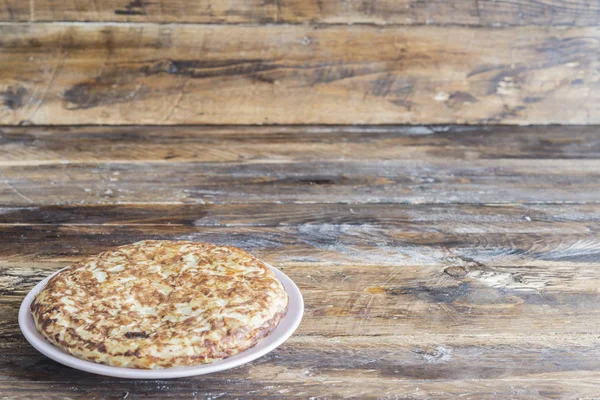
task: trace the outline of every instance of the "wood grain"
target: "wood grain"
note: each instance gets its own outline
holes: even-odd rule
[[[0,118],[1,124],[176,124],[180,123],[237,124],[283,124],[287,123],[352,124],[420,123],[587,124],[600,122],[598,80],[600,34],[596,28],[571,28],[558,31],[541,27],[471,29],[459,27],[398,27],[346,26],[314,27],[302,25],[278,26],[37,23],[39,24],[0,24],[0,96],[4,106]]]
[[[356,398],[390,396],[407,397],[419,390],[424,397],[439,398],[467,393],[474,398],[496,398],[504,396],[524,398],[566,397],[594,393],[599,365],[597,355],[599,312],[597,266],[575,263],[559,265],[490,267],[473,261],[449,267],[447,261],[431,266],[413,264],[365,267],[348,264],[290,263],[281,267],[300,285],[307,305],[305,318],[296,335],[275,352],[247,366],[216,375],[170,381],[131,381],[99,377],[68,369],[46,359],[24,343],[16,325],[16,312],[22,297],[34,284],[51,271],[65,265],[59,261],[40,261],[37,254],[27,254],[27,246],[12,242],[24,250],[22,262],[1,251],[4,264],[0,269],[0,315],[4,322],[0,328],[3,356],[0,360],[0,371],[10,380],[0,385],[0,391],[16,398],[25,398],[51,385],[53,389],[44,395],[50,398],[106,396],[106,385],[115,397],[241,397],[268,396],[291,398],[310,396],[344,396]],[[74,243],[73,237],[63,236],[62,244]],[[60,251],[54,251],[53,260],[61,259]],[[42,247],[47,238],[33,245]],[[30,245],[35,235],[27,234]],[[156,228],[145,226],[149,233]],[[286,245],[279,253],[289,251]]]
[[[284,202],[297,204],[324,203],[500,203],[599,202],[599,135],[596,127],[432,127],[241,127],[237,128],[155,127],[1,128],[0,151],[0,202],[6,205],[23,205],[140,203],[203,204]]]
[[[534,233],[526,230],[513,232],[463,232],[459,229],[453,232],[438,231],[434,228],[410,229],[366,226],[324,225],[293,227],[194,227],[161,225],[148,228],[141,226],[73,226],[21,225],[0,227],[0,250],[8,260],[26,260],[30,257],[45,261],[71,261],[81,256],[94,254],[110,247],[147,239],[195,240],[221,244],[228,244],[257,252],[268,261],[278,265],[289,263],[336,263],[358,265],[434,265],[442,263],[447,267],[480,262],[495,266],[516,265],[529,265],[540,260],[552,264],[571,263],[596,264],[599,250],[598,234],[593,229],[579,228],[579,232],[556,235],[552,232]]]
[[[389,227],[408,231],[430,229],[434,231],[473,233],[481,232],[530,233],[552,233],[558,228],[563,233],[589,233],[600,229],[600,204],[494,204],[490,205],[472,204],[427,204],[419,205],[384,203],[380,204],[359,204],[321,203],[293,204],[277,203],[229,204],[132,204],[33,206],[3,206],[0,213],[0,224],[8,226],[21,225],[81,226],[86,225],[121,226],[146,226],[247,227],[329,226],[356,226]]]
[[[600,160],[502,160],[465,162],[453,161],[371,161],[349,162],[249,163],[216,164],[208,163],[171,163],[167,164],[105,163],[0,167],[3,185],[0,189],[0,203],[16,205],[41,204],[106,204],[115,202],[126,203],[259,203],[263,202],[310,203],[373,203],[400,202],[417,204],[470,203],[525,203],[598,202],[599,184]]]
[[[135,381],[100,377],[63,367],[44,358],[32,349],[12,346],[2,350],[6,353],[0,361],[0,368],[13,379],[0,381],[0,392],[11,393],[11,398],[26,399],[42,395],[47,398],[220,398],[305,398],[323,396],[327,398],[414,398],[415,393],[424,398],[441,399],[460,396],[469,399],[521,398],[532,399],[593,397],[597,392],[597,359],[593,356],[595,347],[565,344],[557,348],[556,344],[530,346],[524,351],[522,345],[485,345],[461,346],[450,340],[446,343],[421,346],[390,340],[374,338],[367,341],[355,340],[308,338],[294,337],[275,352],[245,367],[201,377],[172,380]],[[482,368],[473,365],[472,359],[478,359]]]
[[[577,0],[567,2],[554,0],[534,1],[523,0],[507,1],[481,0],[477,1],[451,0],[447,1],[389,0],[344,1],[340,0],[306,0],[250,1],[230,0],[215,2],[204,0],[160,0],[156,1],[136,0],[113,0],[98,2],[85,2],[74,0],[34,0],[29,2],[17,0],[5,0],[0,7],[0,21],[88,21],[179,22],[224,23],[309,23],[328,24],[332,23],[407,24],[494,26],[533,25],[598,25],[600,9],[595,1]]]
[[[597,327],[600,320],[600,309],[597,305],[600,297],[596,290],[598,283],[597,266],[576,265],[569,267],[557,267],[553,273],[542,267],[513,266],[501,267],[475,266],[465,269],[465,276],[450,276],[443,266],[371,266],[291,265],[281,267],[300,286],[307,305],[303,325],[297,330],[300,335],[329,337],[392,336],[407,340],[421,332],[426,335],[434,334],[480,336],[480,341],[491,335],[509,342],[541,341],[540,337],[560,336],[585,345],[597,343]],[[4,282],[10,285],[30,283],[32,273],[41,274],[31,268],[23,278],[23,266],[4,270]],[[18,304],[7,302],[0,305],[0,314],[7,316]],[[7,296],[25,295],[25,287],[16,290],[4,287],[3,293]],[[529,332],[537,338],[522,338]]]
[[[515,220],[511,227],[491,228],[482,233],[458,224],[454,229],[398,222],[396,226],[308,224],[270,228],[237,226],[215,227],[172,225],[104,226],[94,225],[17,225],[0,227],[0,254],[6,267],[1,273],[0,292],[7,296],[25,295],[27,289],[47,271],[55,270],[71,262],[114,246],[144,239],[186,239],[238,246],[281,268],[299,284],[307,302],[306,321],[316,323],[300,328],[301,333],[330,336],[377,335],[411,335],[420,330],[431,333],[462,334],[467,329],[472,335],[522,335],[526,325],[536,334],[559,335],[594,334],[600,321],[598,259],[599,245],[597,229],[583,222],[572,222],[569,230],[556,223],[554,228],[535,233]]]
[[[600,137],[596,127],[417,126],[124,127],[0,127],[0,302],[0,397],[20,399],[39,398],[350,398],[499,399],[593,398],[597,396],[600,366],[598,355],[600,316],[600,203],[598,182]],[[296,334],[276,351],[250,364],[225,372],[197,378],[136,381],[99,377],[70,369],[46,359],[25,342],[18,329],[17,310],[24,295],[47,274],[84,257],[117,245],[150,238],[199,240],[242,247],[282,269],[301,287],[307,312]]]
[[[457,160],[466,161],[508,159],[565,160],[588,160],[600,158],[600,132],[597,126],[537,126],[525,127],[497,126],[271,126],[241,127],[171,126],[118,127],[84,126],[80,127],[0,127],[0,166],[34,166],[60,164],[119,163],[165,163],[188,162],[223,163],[241,162],[250,163],[282,163],[323,161],[408,160],[413,161],[432,160]]]
[[[52,384],[51,397],[103,396],[106,384],[116,396],[151,397],[271,396],[293,398],[318,395],[360,397],[409,396],[418,389],[428,397],[439,398],[468,393],[474,398],[520,397],[543,398],[539,391],[559,397],[593,394],[596,379],[599,309],[597,249],[598,205],[517,205],[495,206],[457,205],[436,206],[390,205],[311,205],[306,209],[284,204],[267,204],[252,211],[249,205],[198,206],[98,207],[5,208],[0,247],[0,281],[3,355],[0,368],[12,380],[0,390],[22,399]],[[306,299],[306,314],[298,333],[276,352],[242,369],[197,379],[138,382],[101,378],[67,369],[49,361],[24,344],[16,328],[16,310],[23,295],[40,279],[67,263],[111,246],[148,237],[165,238],[189,238],[239,245],[280,267],[298,283]],[[103,227],[97,223],[127,224]]]

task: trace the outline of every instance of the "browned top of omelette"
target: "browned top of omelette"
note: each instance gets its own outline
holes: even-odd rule
[[[241,249],[187,241],[143,241],[113,249],[85,259],[72,265],[52,278],[32,303],[31,309],[38,331],[55,345],[79,358],[113,366],[153,369],[208,363],[234,355],[255,345],[275,328],[287,311],[288,297],[281,283],[264,263]]]

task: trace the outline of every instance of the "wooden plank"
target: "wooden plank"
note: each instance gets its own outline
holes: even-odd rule
[[[306,398],[319,396],[360,398],[407,397],[415,393],[426,398],[443,399],[465,393],[472,399],[522,398],[533,399],[591,397],[597,393],[598,363],[594,346],[554,342],[549,345],[531,345],[525,350],[519,345],[480,342],[469,345],[447,338],[444,343],[434,342],[428,345],[409,341],[403,342],[388,338],[377,338],[365,340],[361,338],[335,339],[312,337],[301,337],[296,335],[274,352],[253,363],[233,370],[200,377],[173,380],[133,381],[96,376],[64,367],[45,358],[21,341],[4,347],[0,367],[11,379],[0,381],[0,393],[19,399],[36,397],[53,398],[105,398],[109,395],[115,398],[212,398],[216,397],[227,398]]]
[[[527,399],[568,398],[592,398],[597,394],[598,364],[592,355],[596,350],[590,346],[533,346],[525,350],[517,346],[450,347],[446,344],[424,347],[379,341],[373,342],[381,345],[381,350],[356,346],[353,342],[332,342],[310,338],[311,344],[299,343],[295,338],[269,356],[251,364],[228,371],[200,377],[171,380],[153,380],[137,381],[100,377],[63,367],[30,350],[9,351],[0,361],[0,367],[13,379],[0,381],[0,392],[15,399],[46,398],[246,398],[306,398],[322,396],[329,398],[410,398],[416,393],[423,398],[442,399],[468,394],[462,398],[473,399],[522,398]],[[482,360],[480,368],[473,364],[472,359]],[[383,354],[384,349],[389,358],[377,361]],[[540,370],[549,372],[533,373]]]
[[[0,90],[4,107],[0,115],[1,124],[176,124],[180,123],[247,124],[321,123],[325,124],[412,123],[591,124],[600,122],[600,91],[594,90],[598,82],[600,34],[596,28],[574,28],[561,30],[533,27],[503,29],[450,27],[398,27],[346,26],[314,27],[302,25],[264,26],[39,23],[39,24],[0,24]]]
[[[491,336],[517,341],[528,335],[541,336],[562,336],[572,341],[590,344],[597,343],[598,327],[600,320],[600,295],[596,289],[600,280],[599,266],[582,263],[536,266],[512,266],[497,267],[473,263],[469,266],[418,265],[418,260],[411,266],[375,266],[329,265],[320,263],[279,265],[300,287],[306,302],[304,322],[298,330],[299,335],[331,337],[384,336],[403,337],[406,341],[422,332],[434,335],[462,335],[477,336],[481,339]],[[23,263],[13,267],[2,267],[3,277],[0,281],[4,300],[0,305],[0,315],[7,316],[15,309],[26,290],[50,265],[41,269],[29,268]]]
[[[421,393],[431,399],[445,399],[467,393],[472,396],[463,398],[471,399],[523,398],[527,399],[570,398],[593,398],[597,391],[596,382],[599,376],[594,372],[559,373],[541,374],[536,377],[516,378],[514,383],[507,383],[507,379],[489,380],[473,380],[466,379],[455,382],[416,381],[396,380],[383,383],[378,380],[374,382],[365,378],[376,374],[376,370],[368,374],[353,374],[344,380],[327,380],[328,374],[319,374],[318,378],[325,379],[322,383],[315,377],[300,379],[296,382],[290,382],[290,378],[280,381],[263,380],[258,382],[250,379],[228,379],[227,373],[221,373],[209,378],[201,378],[172,381],[146,381],[149,388],[141,388],[140,384],[131,388],[131,384],[124,380],[112,381],[104,379],[90,378],[85,381],[69,381],[61,384],[54,381],[25,381],[17,383],[1,382],[4,386],[10,389],[11,399],[29,399],[43,395],[47,398],[92,398],[107,397],[106,388],[110,387],[116,395],[107,398],[143,398],[147,396],[154,398],[212,398],[220,395],[224,398],[290,398],[327,396],[333,398],[343,395],[347,398],[380,399],[382,393],[391,398],[409,398],[416,393]],[[270,372],[270,376],[276,376],[280,370],[276,368],[257,372]],[[73,392],[80,386],[85,391],[82,395]],[[48,385],[52,385],[54,391],[48,395]],[[308,373],[305,369],[297,371],[301,374]],[[61,370],[64,375],[68,372]]]
[[[572,202],[598,202],[600,190],[600,160],[517,160],[509,159],[464,161],[428,159],[430,160],[372,161],[368,160],[351,162],[340,161],[232,163],[124,163],[58,164],[35,166],[0,166],[0,202],[6,205],[55,204],[168,203],[253,203],[264,202],[307,203],[371,203],[398,202],[415,204],[472,203],[509,203],[520,202],[543,203]]]
[[[598,138],[595,127],[403,127],[239,127],[2,128],[0,134],[0,178],[6,189],[0,193],[0,363],[0,398],[93,398],[309,398],[313,397],[398,398],[592,398],[597,395],[600,366],[598,351],[600,316],[599,207],[597,196]],[[112,246],[149,238],[199,240],[240,246],[284,270],[302,288],[307,312],[297,333],[278,350],[246,366],[210,376],[175,380],[131,381],[95,376],[63,367],[43,357],[25,342],[18,329],[17,310],[24,295],[43,277],[69,263]],[[380,200],[436,203],[440,204],[375,203]],[[109,204],[127,198],[132,204]],[[496,204],[473,204],[483,199]],[[189,194],[200,190],[202,198]]]
[[[369,205],[359,209],[354,221],[342,222],[344,208],[329,209],[327,223],[314,226],[303,217],[290,216],[291,227],[280,223],[291,206],[278,204],[272,222],[280,228],[188,226],[186,216],[176,226],[152,225],[133,227],[101,226],[5,226],[1,228],[0,307],[0,340],[3,356],[0,360],[0,369],[10,380],[0,386],[0,393],[17,398],[27,398],[53,385],[46,397],[102,397],[107,386],[120,397],[150,396],[176,398],[221,396],[296,397],[345,394],[358,397],[407,396],[418,391],[436,399],[470,392],[474,398],[521,397],[535,398],[550,393],[556,397],[591,395],[596,388],[598,364],[597,349],[600,318],[597,253],[596,205],[552,206],[525,206],[525,210],[541,233],[531,233],[526,223],[519,223],[522,206],[491,207],[451,206],[432,208],[430,218],[440,217],[440,228],[427,221],[428,207],[415,207],[408,221],[395,221],[408,206],[395,210],[389,205]],[[171,381],[144,381],[132,386],[130,382],[99,377],[68,369],[49,361],[26,344],[17,329],[16,312],[23,295],[44,276],[71,261],[113,245],[146,237],[182,238],[182,233],[189,238],[229,243],[248,248],[266,260],[277,264],[301,286],[307,306],[305,318],[296,335],[276,352],[251,364],[222,374]],[[365,221],[373,215],[387,215],[391,221]],[[242,217],[231,217],[225,225],[246,223]],[[353,252],[358,261],[344,260],[342,252]],[[257,220],[263,220],[267,209],[258,210]],[[31,214],[22,221],[48,218]],[[455,221],[454,232],[442,233],[450,224]],[[301,262],[292,260],[296,252],[305,256]],[[481,234],[469,230],[486,224]],[[303,210],[307,216],[318,209]],[[581,232],[591,228],[589,236]]]
[[[1,226],[0,251],[8,260],[25,260],[36,259],[42,261],[68,262],[84,255],[95,254],[109,247],[146,239],[163,239],[196,240],[237,246],[252,251],[257,251],[268,261],[278,265],[290,263],[333,263],[359,265],[438,265],[455,266],[470,265],[472,260],[494,266],[517,265],[529,265],[536,262],[596,264],[600,246],[595,225],[573,224],[571,228],[559,233],[550,231],[532,232],[526,227],[487,232],[483,229],[463,230],[461,226],[447,232],[426,224],[405,227],[399,222],[397,227],[385,227],[320,224],[272,227],[215,227],[174,225],[130,226],[70,225],[66,226],[30,225]]]
[[[595,202],[599,200],[597,182],[600,133],[595,126],[551,127],[462,126],[364,127],[283,126],[271,127],[93,127],[0,127],[0,201],[6,205],[73,203],[156,202],[183,203],[268,202],[272,201],[301,203],[328,202],[360,203],[373,202],[446,203],[455,202]]]
[[[139,0],[111,0],[88,4],[75,0],[35,0],[28,2],[17,0],[5,0],[0,8],[0,21],[83,21],[186,22],[221,23],[341,23],[406,24],[496,26],[519,25],[597,25],[600,13],[597,3],[583,0],[565,1],[529,1],[525,0],[505,1],[482,0],[476,1],[450,0],[446,1],[390,0],[351,1],[331,0],[326,1],[310,0],[282,0],[265,2],[256,0],[232,0],[213,2],[206,0],[174,0],[145,1]]]
[[[600,131],[597,126],[539,126],[523,127],[501,126],[258,126],[251,127],[165,126],[134,126],[118,127],[94,126],[72,127],[0,127],[0,166],[20,166],[53,164],[117,162],[125,163],[148,162],[244,162],[248,163],[267,162],[287,163],[305,161],[410,160],[448,159],[469,161],[491,159],[600,159]]]
[[[507,335],[516,340],[525,333],[524,327],[539,335],[569,335],[570,340],[582,340],[580,334],[594,334],[600,315],[598,287],[598,237],[597,206],[515,206],[493,207],[461,206],[427,207],[380,205],[359,206],[347,218],[345,213],[356,206],[323,206],[324,221],[311,220],[319,211],[318,205],[294,214],[290,205],[271,205],[271,210],[257,208],[256,220],[263,221],[269,212],[276,228],[248,227],[248,217],[230,217],[250,213],[244,206],[232,214],[232,206],[218,206],[229,219],[213,227],[214,215],[204,223],[189,219],[195,213],[186,206],[181,209],[186,215],[175,221],[162,219],[159,225],[120,226],[78,225],[17,225],[0,227],[0,255],[4,262],[0,275],[0,288],[8,314],[19,304],[12,304],[46,274],[86,255],[100,252],[108,247],[148,238],[200,240],[239,246],[282,268],[300,285],[307,302],[307,315],[300,333],[307,335],[338,336],[351,335],[412,335],[416,329],[447,335],[460,334],[468,327],[470,335]],[[47,221],[49,209],[14,211],[30,213],[29,217],[12,216],[23,221],[60,222],[61,218]],[[100,212],[117,222],[119,213],[102,207],[88,215]],[[164,208],[148,209],[161,216]],[[130,214],[128,207],[120,212]]]
[[[260,204],[256,205],[179,205],[63,207],[5,207],[1,218],[3,238],[0,247],[4,259],[26,263],[33,259],[42,262],[40,268],[59,266],[83,256],[99,252],[108,247],[150,238],[199,240],[239,246],[259,253],[261,257],[276,265],[303,264],[349,265],[413,267],[419,265],[434,267],[450,276],[466,274],[472,268],[477,278],[488,279],[493,286],[512,285],[527,290],[558,286],[554,268],[543,278],[520,278],[520,284],[507,272],[480,272],[482,264],[503,269],[508,265],[530,266],[536,275],[535,266],[555,265],[560,271],[566,271],[564,264],[597,265],[599,243],[596,237],[600,229],[598,205],[530,205],[481,206],[467,205],[409,205],[375,204],[362,205],[328,204]],[[571,277],[569,289],[588,288],[594,268],[588,273],[566,273]],[[377,282],[377,277],[362,276],[369,282]],[[392,275],[376,269],[381,276]],[[436,275],[427,269],[428,276]]]
[[[0,268],[0,315],[4,322],[0,328],[0,341],[3,355],[0,359],[0,370],[9,379],[0,384],[0,393],[16,398],[25,398],[53,386],[47,396],[102,397],[108,385],[118,397],[158,396],[172,398],[224,396],[271,396],[291,398],[324,395],[375,398],[384,395],[407,396],[418,391],[431,399],[469,393],[475,398],[521,397],[544,398],[550,393],[554,396],[588,395],[595,390],[600,362],[597,357],[599,306],[597,288],[599,270],[583,264],[560,268],[518,267],[491,268],[472,265],[463,277],[453,268],[451,275],[440,266],[415,268],[383,267],[370,268],[335,265],[290,265],[283,268],[301,287],[307,304],[306,315],[297,333],[278,350],[247,366],[207,377],[162,381],[141,381],[132,386],[131,382],[100,377],[66,368],[43,357],[24,342],[16,323],[17,308],[24,293],[50,271],[46,268],[33,268],[26,263],[19,267],[11,261]],[[503,274],[521,277],[509,284],[501,278]],[[553,282],[545,286],[527,286],[545,279]],[[476,273],[478,269],[490,274],[486,279]]]
[[[402,202],[417,203],[598,202],[598,183],[599,133],[595,126],[553,127],[467,127],[463,126],[365,127],[180,127],[67,127],[52,128],[36,127],[0,128],[0,202],[6,205],[86,204],[123,202],[154,203],[224,203],[228,202],[361,203]]]
[[[46,225],[79,226],[85,225],[144,226],[246,227],[328,226],[392,228],[407,231],[421,231],[426,230],[459,233],[559,233],[566,234],[587,233],[600,231],[600,204],[502,204],[486,205],[464,204],[432,204],[420,205],[398,204],[342,204],[334,203],[280,204],[267,203],[241,204],[147,204],[36,206],[3,206],[0,213],[0,224],[9,226],[16,225]]]

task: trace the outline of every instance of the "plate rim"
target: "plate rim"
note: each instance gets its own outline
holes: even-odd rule
[[[34,348],[45,356],[59,363],[78,370],[111,377],[135,379],[169,379],[195,376],[218,372],[237,367],[257,359],[274,350],[286,341],[297,329],[301,322],[304,312],[304,303],[302,294],[293,280],[280,270],[269,264],[265,263],[276,275],[283,284],[289,299],[287,314],[281,320],[276,329],[254,347],[245,350],[231,357],[211,363],[192,366],[167,368],[163,369],[142,369],[118,367],[96,363],[78,358],[57,347],[46,340],[37,330],[30,310],[30,306],[36,294],[43,289],[51,278],[68,267],[63,268],[54,272],[35,285],[24,298],[19,308],[18,321],[20,329],[25,338]],[[283,326],[290,324],[287,328]]]

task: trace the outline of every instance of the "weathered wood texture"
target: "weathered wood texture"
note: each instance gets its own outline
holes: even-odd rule
[[[600,7],[597,1],[581,0],[568,1],[548,0],[541,1],[521,0],[510,1],[478,0],[435,0],[431,1],[405,0],[281,0],[274,1],[244,0],[209,1],[205,0],[159,0],[155,1],[135,0],[82,1],[78,0],[5,0],[0,6],[0,21],[120,21],[149,22],[254,23],[334,23],[417,24],[493,26],[528,25],[597,25],[600,17]]]
[[[0,249],[12,260],[33,256],[38,260],[53,261],[58,253],[62,257],[58,261],[69,261],[82,255],[100,252],[107,247],[144,239],[190,239],[232,244],[261,252],[261,256],[279,265],[290,263],[325,263],[330,262],[366,265],[434,265],[445,262],[456,263],[482,262],[499,267],[507,265],[530,265],[536,261],[565,263],[576,262],[595,264],[600,245],[596,237],[599,229],[598,205],[503,205],[485,206],[463,205],[408,205],[386,204],[347,205],[341,204],[281,205],[266,204],[262,205],[180,205],[59,207],[6,207],[2,209]],[[19,241],[27,247],[13,248],[13,241]]]
[[[265,127],[243,128],[149,127],[1,128],[0,151],[0,202],[4,205],[130,203],[251,203],[274,202],[299,203],[376,203],[393,202],[418,203],[525,203],[598,202],[600,190],[600,135],[597,127],[452,127],[435,126],[431,127]]]
[[[144,127],[0,128],[0,173],[4,188],[0,194],[0,388],[0,396],[14,399],[47,398],[349,398],[498,399],[596,398],[600,390],[600,238],[600,197],[597,185],[600,157],[600,132],[597,127],[428,127]],[[75,260],[117,245],[148,238],[201,240],[240,246],[284,270],[300,286],[306,301],[306,315],[296,334],[276,351],[248,365],[215,375],[166,381],[134,381],[100,377],[66,368],[43,357],[25,342],[17,328],[17,310],[24,295],[43,277]]]
[[[106,383],[121,396],[193,396],[249,396],[299,397],[347,395],[355,397],[408,396],[419,388],[423,396],[438,398],[467,393],[473,398],[486,397],[544,398],[546,390],[554,397],[589,395],[596,389],[599,311],[597,235],[584,233],[597,231],[597,206],[458,206],[366,205],[349,212],[349,206],[312,205],[312,209],[294,213],[291,205],[270,206],[253,216],[249,210],[235,206],[179,206],[165,216],[164,206],[138,208],[138,215],[148,213],[160,216],[160,222],[138,219],[135,226],[98,226],[88,219],[100,211],[95,207],[5,211],[5,222],[23,221],[27,224],[2,228],[0,252],[4,261],[0,288],[3,298],[0,314],[7,323],[0,331],[5,351],[0,370],[13,379],[0,389],[25,398],[51,382],[54,396],[61,396],[70,388],[77,387],[74,397],[102,395]],[[14,322],[19,300],[39,279],[68,262],[113,245],[148,237],[197,239],[236,244],[281,267],[300,285],[307,303],[306,317],[296,336],[275,353],[244,368],[206,378],[140,382],[105,379],[68,371],[46,360],[22,342]],[[219,215],[246,215],[223,223],[198,223],[193,217],[209,209],[215,222]],[[104,222],[123,223],[121,206],[102,207]],[[55,226],[74,213],[87,214],[81,225]],[[279,228],[247,228],[264,220],[267,213]],[[315,221],[319,206],[338,216]],[[475,239],[470,253],[458,236]],[[373,216],[388,216],[389,221],[376,221]]]
[[[282,163],[328,161],[417,161],[421,160],[474,161],[507,159],[544,160],[589,160],[600,159],[600,126],[536,126],[515,128],[510,126],[257,126],[250,127],[222,126],[138,126],[110,127],[97,126],[59,127],[5,127],[0,127],[0,166],[35,166],[61,164],[118,163],[175,163],[182,162],[205,163]]]
[[[447,27],[399,27],[347,26],[313,27],[301,25],[244,26],[236,25],[81,24],[57,23],[14,24],[0,24],[0,100],[4,106],[0,113],[0,124],[192,124],[289,124],[435,123],[568,124],[600,122],[600,91],[596,90],[599,80],[600,31],[596,28],[553,29],[544,27],[528,27],[507,29]]]
[[[3,353],[0,369],[9,379],[0,384],[0,391],[22,399],[52,384],[48,397],[103,397],[109,385],[113,397],[158,397],[309,397],[318,396],[383,397],[409,397],[418,390],[423,397],[436,398],[465,394],[471,398],[534,398],[591,396],[597,389],[600,364],[597,355],[600,309],[598,249],[598,205],[477,206],[473,205],[420,206],[391,204],[379,205],[312,205],[299,209],[294,205],[269,204],[259,207],[228,205],[45,207],[4,209],[1,231],[0,316],[5,322],[0,330]],[[24,294],[40,279],[71,261],[118,244],[151,237],[203,240],[240,246],[279,266],[299,284],[307,304],[305,318],[296,335],[276,352],[251,364],[230,372],[194,379],[138,382],[101,378],[67,369],[49,361],[25,344],[16,327],[16,310]]]
[[[487,161],[392,161],[265,163],[231,163],[225,164],[197,163],[142,164],[102,163],[31,166],[0,167],[3,185],[0,189],[0,201],[6,204],[45,204],[110,203],[114,202],[137,203],[167,202],[172,203],[237,203],[276,202],[299,203],[323,202],[328,203],[381,202],[433,203],[596,202],[600,188],[600,160],[502,160]]]

